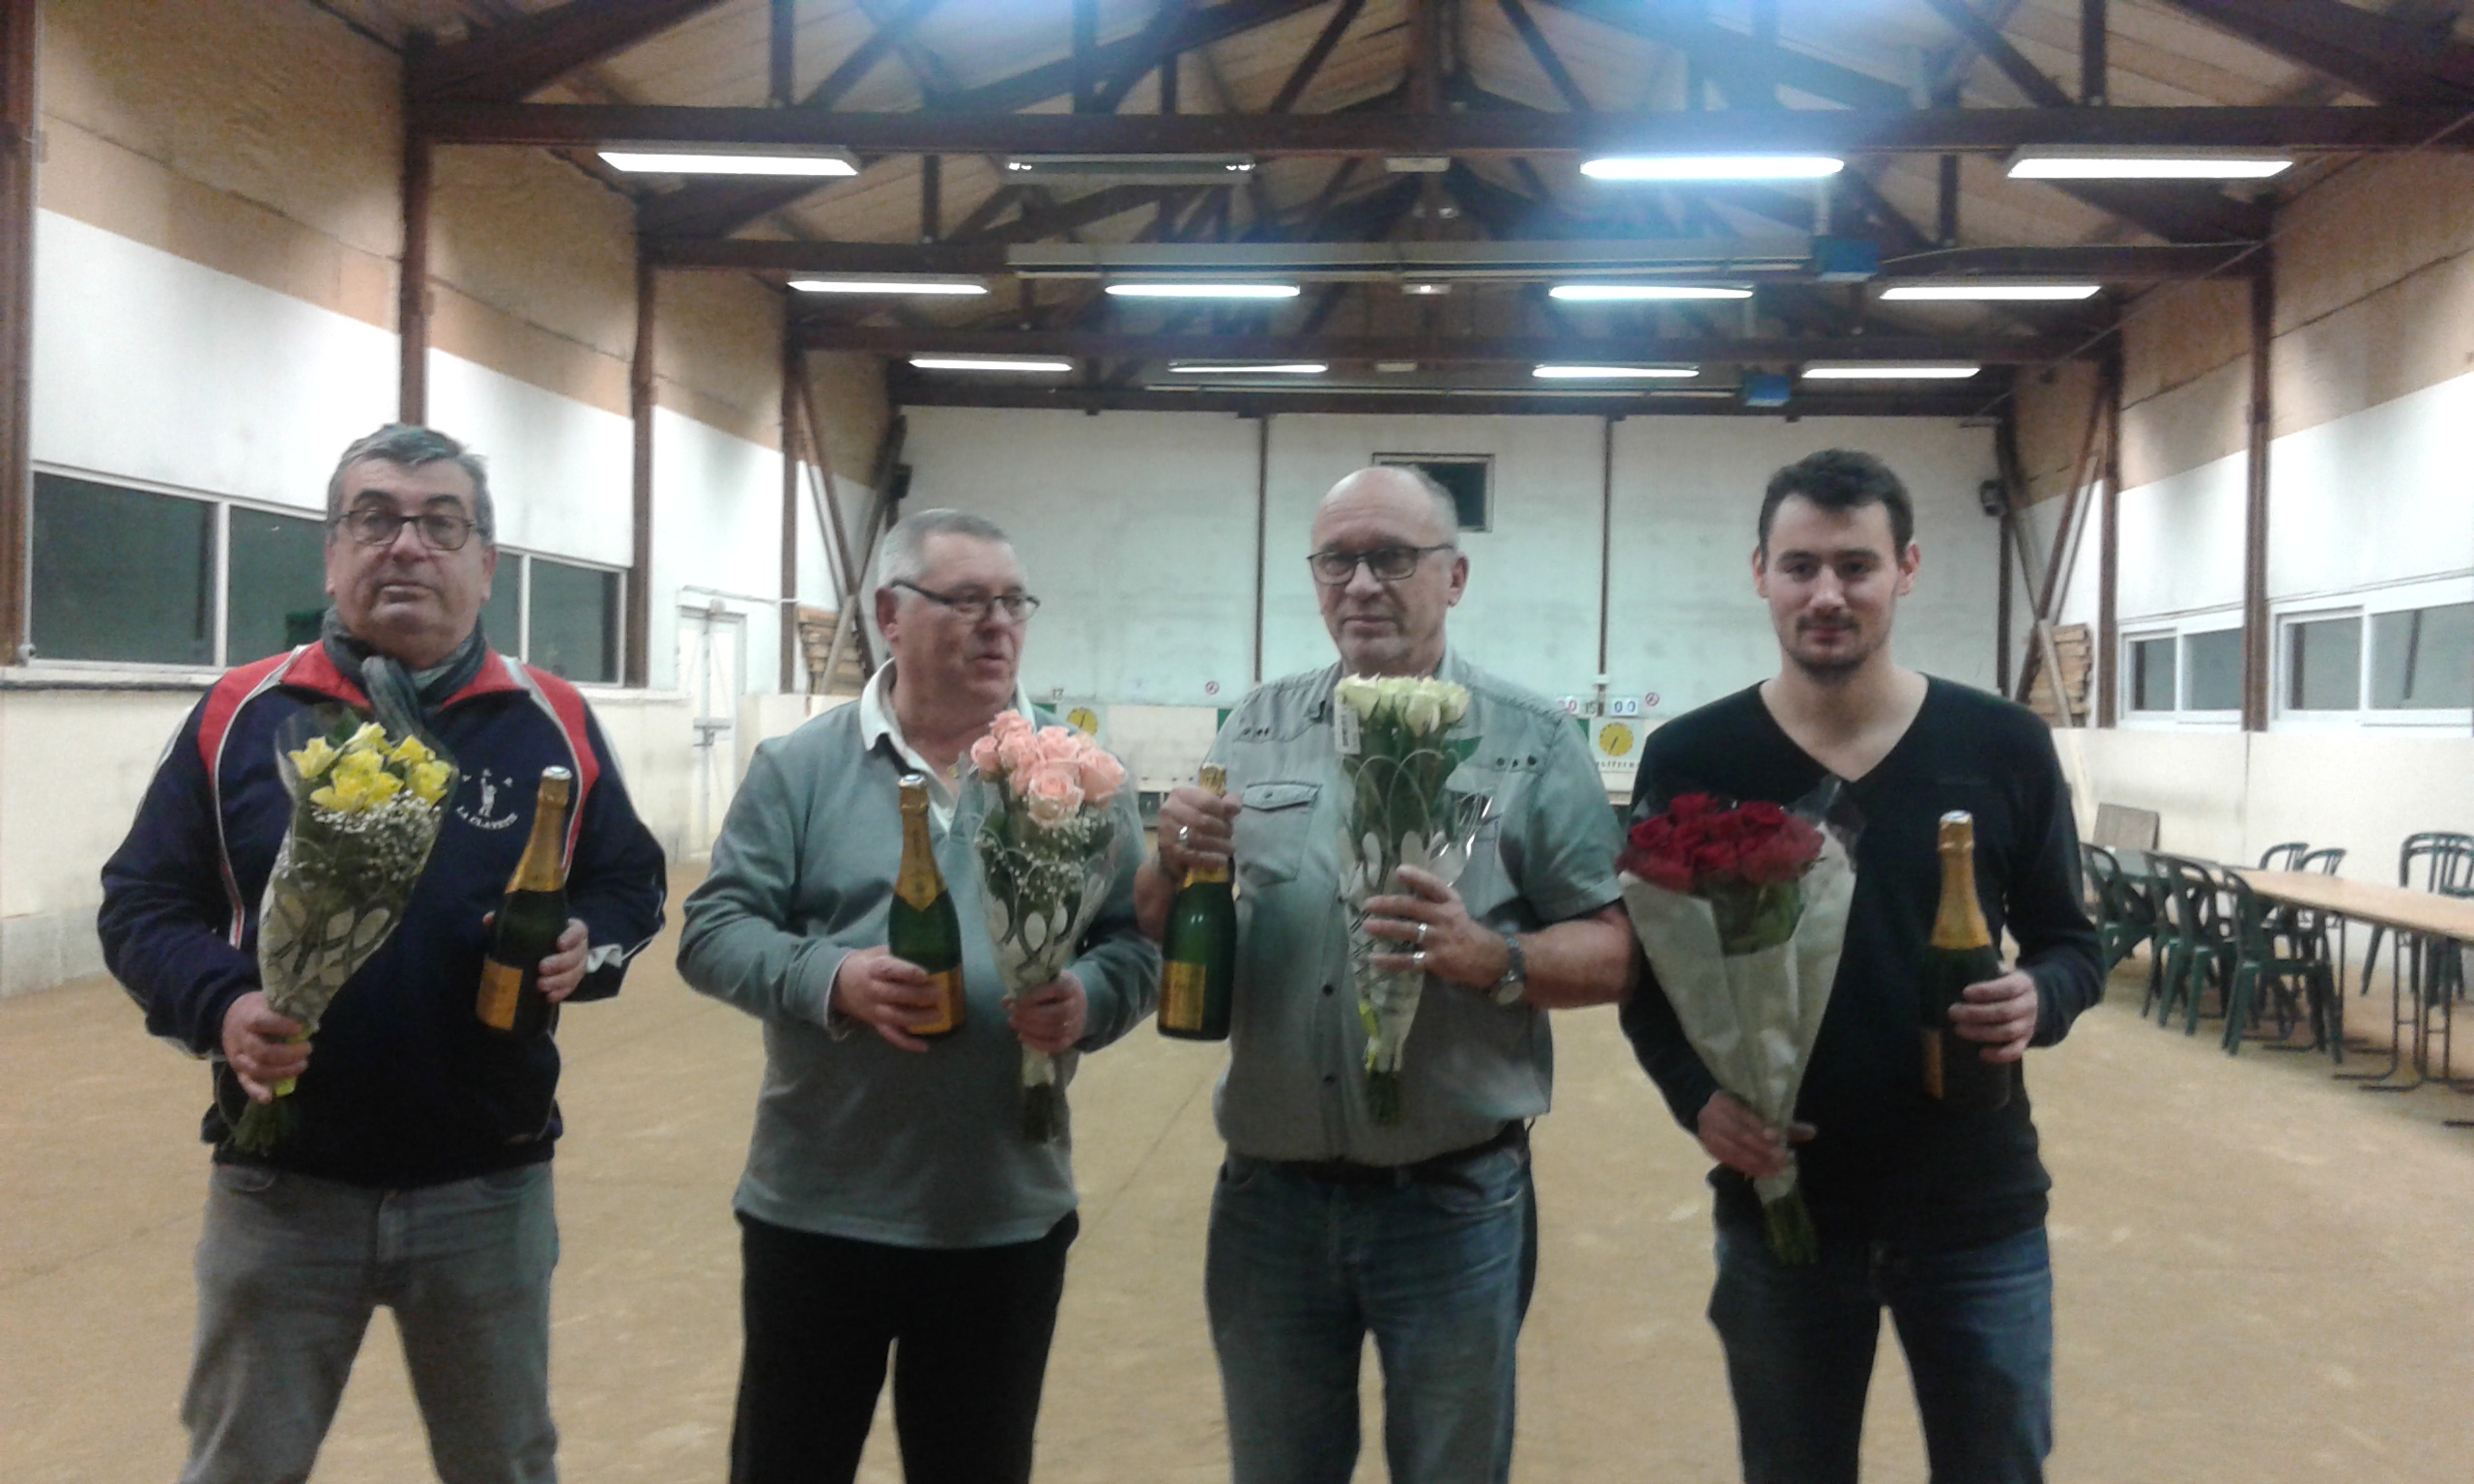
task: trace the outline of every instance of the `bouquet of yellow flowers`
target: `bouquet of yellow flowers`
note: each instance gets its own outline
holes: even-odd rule
[[[406,722],[394,729],[343,706],[313,707],[286,727],[277,746],[278,770],[293,800],[293,816],[262,897],[257,946],[261,983],[271,1010],[301,1023],[307,1038],[339,989],[396,928],[440,829],[444,801],[451,795],[458,776],[455,764]],[[265,1153],[279,1144],[291,1128],[290,1080],[277,1085],[273,1102],[251,1102],[233,1127],[232,1145],[246,1153]]]

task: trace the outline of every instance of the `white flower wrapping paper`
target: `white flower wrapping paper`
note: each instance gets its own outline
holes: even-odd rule
[[[1713,908],[1708,899],[1659,887],[1626,873],[1620,878],[1628,917],[1690,1043],[1724,1090],[1740,1099],[1775,1130],[1788,1128],[1839,962],[1856,876],[1845,844],[1833,834],[1801,883],[1802,910],[1791,940],[1758,953],[1723,956]],[[1792,1163],[1785,1173],[1754,1183],[1765,1203],[1777,1201],[1796,1188],[1797,1172]]]

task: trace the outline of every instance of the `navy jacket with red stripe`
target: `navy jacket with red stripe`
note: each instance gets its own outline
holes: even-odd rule
[[[463,772],[430,859],[397,929],[339,993],[323,1017],[294,1097],[294,1131],[264,1162],[365,1186],[402,1187],[443,1183],[549,1158],[561,1127],[555,1098],[560,1054],[549,1037],[520,1043],[484,1030],[474,1014],[489,913],[497,907],[525,846],[540,772],[555,764],[574,771],[576,801],[568,841],[570,914],[589,925],[593,956],[578,1001],[617,994],[628,959],[660,930],[665,891],[664,855],[632,808],[605,739],[574,687],[490,651],[475,678],[435,712],[430,728]],[[333,699],[368,709],[359,686],[315,643],[226,673],[187,718],[158,770],[128,838],[104,868],[100,930],[108,966],[146,1012],[148,1029],[214,1061],[215,1099],[201,1132],[229,1160],[225,1137],[244,1097],[219,1052],[222,1018],[233,1001],[257,987],[257,911],[292,810],[274,761],[278,728],[302,708]]]

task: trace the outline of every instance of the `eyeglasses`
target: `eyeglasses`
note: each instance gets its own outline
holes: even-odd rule
[[[435,550],[449,552],[464,548],[477,523],[463,517],[436,511],[408,515],[371,506],[348,512],[333,523],[361,544],[372,546],[391,545],[406,525],[416,526],[423,544]]]
[[[1310,554],[1308,559],[1315,579],[1324,585],[1343,585],[1352,581],[1359,565],[1363,563],[1377,581],[1394,584],[1411,577],[1424,555],[1455,549],[1452,542],[1425,546],[1386,546],[1364,552],[1325,551]]]
[[[991,595],[974,592],[951,594],[933,591],[904,579],[886,585],[911,591],[952,612],[968,623],[976,624],[988,617],[992,611],[1000,611],[1008,623],[1025,623],[1040,607],[1041,599],[1023,592],[1007,592]]]

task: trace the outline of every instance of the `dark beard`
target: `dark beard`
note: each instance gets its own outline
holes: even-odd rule
[[[1791,646],[1786,649],[1786,657],[1806,678],[1821,686],[1833,687],[1845,684],[1869,662],[1882,646],[1878,641],[1844,658],[1826,661],[1816,661],[1805,658]]]

